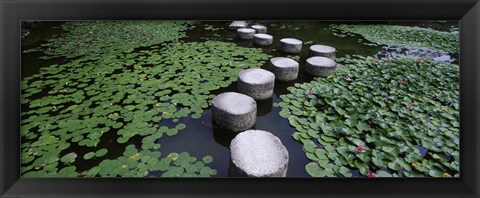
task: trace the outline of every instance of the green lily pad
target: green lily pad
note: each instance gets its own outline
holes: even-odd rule
[[[97,157],[101,157],[105,156],[108,152],[109,151],[105,148],[101,149],[95,152],[95,156]]]
[[[88,160],[94,157],[95,157],[95,153],[93,152],[89,152],[87,153],[82,157],[86,160]]]
[[[211,156],[206,156],[204,157],[203,157],[202,161],[206,164],[208,164],[212,162],[213,161],[213,157]]]
[[[376,175],[379,177],[392,177],[392,175],[391,174],[381,170],[377,171]]]
[[[326,175],[323,169],[316,163],[310,163],[308,164],[307,164],[305,168],[306,168],[306,170],[311,176],[316,177],[324,177]]]
[[[62,163],[63,162],[66,163],[70,163],[74,162],[77,156],[77,154],[73,152],[71,153],[69,153],[65,155],[60,159]]]

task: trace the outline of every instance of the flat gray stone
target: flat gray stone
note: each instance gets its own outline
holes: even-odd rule
[[[244,28],[248,26],[248,22],[246,21],[233,21],[229,26],[230,29],[235,30],[239,29],[240,28]]]
[[[254,37],[254,43],[258,45],[265,46],[272,45],[273,41],[273,36],[267,34],[261,33],[257,34],[255,34]]]
[[[274,73],[276,79],[282,81],[288,81],[295,80],[298,76],[299,67],[299,63],[296,61],[292,59],[284,57],[276,57],[269,60],[272,67],[272,73]]]
[[[285,177],[287,172],[288,167],[289,155],[287,150],[279,138],[269,132],[261,130],[248,130],[237,135],[232,141],[230,146],[231,154],[231,162],[233,165],[233,176],[254,177]]]
[[[318,56],[330,58],[330,59],[335,60],[336,53],[336,49],[335,48],[330,46],[317,44],[318,45],[312,45],[310,48],[310,54],[313,56]]]
[[[301,52],[302,44],[303,42],[300,40],[293,38],[284,38],[280,40],[280,50],[287,53],[296,54]]]
[[[239,73],[238,82],[238,88],[239,92],[249,96],[257,100],[263,100],[272,97],[273,93],[274,86],[275,76],[272,72],[262,69],[258,68],[252,68],[244,70]]]
[[[213,121],[217,123],[220,127],[226,128],[233,131],[243,131],[251,128],[255,125],[257,108],[256,101],[252,98],[243,94],[232,92],[225,92],[214,97],[212,101],[212,115]]]
[[[256,33],[267,33],[267,27],[262,25],[252,25],[251,28],[255,29]]]
[[[246,40],[253,39],[255,34],[255,30],[251,28],[241,28],[237,30],[237,36],[242,39]]]
[[[337,65],[335,61],[329,58],[323,57],[316,56],[309,58],[306,60],[305,69],[307,72],[315,76],[319,76],[326,77],[335,72],[336,68],[336,64]]]

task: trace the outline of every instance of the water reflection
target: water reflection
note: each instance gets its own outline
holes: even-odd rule
[[[239,132],[235,132],[218,126],[213,122],[212,121],[213,126],[212,129],[213,137],[216,143],[221,145],[227,148],[228,149],[230,148],[230,144],[231,142]]]
[[[411,49],[399,47],[385,46],[378,52],[373,56],[376,58],[399,58],[414,57],[418,57],[435,60],[437,61],[448,62],[458,64],[459,53],[454,53],[440,52],[423,49]]]
[[[254,45],[254,47],[259,48],[261,48],[264,53],[270,54],[273,50],[275,48],[271,47],[274,45],[266,46]]]
[[[270,113],[272,109],[273,104],[273,100],[271,96],[270,98],[269,98],[265,100],[256,100],[257,106],[257,116],[264,116]]]
[[[254,46],[253,39],[248,40],[244,40],[240,39],[237,42],[237,43],[239,46],[249,48]]]

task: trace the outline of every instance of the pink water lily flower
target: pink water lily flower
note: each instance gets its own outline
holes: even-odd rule
[[[407,108],[410,110],[412,110],[414,106],[411,102],[410,104],[407,104]]]
[[[308,94],[312,94],[313,92],[311,88],[308,90]]]
[[[357,151],[361,153],[365,152],[365,148],[361,146],[358,146],[357,149]]]
[[[389,57],[388,59],[387,57],[386,62],[391,62],[392,61]]]
[[[419,65],[420,65],[424,62],[422,60],[418,60],[417,63]]]
[[[400,79],[396,81],[398,82],[396,83],[401,84],[405,82],[401,79]]]
[[[349,76],[345,76],[345,78],[344,79],[348,81],[351,81],[351,78]]]
[[[374,178],[378,176],[374,173],[368,173],[367,176],[369,178]]]

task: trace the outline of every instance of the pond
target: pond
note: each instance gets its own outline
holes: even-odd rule
[[[23,25],[30,32],[22,41],[22,175],[28,177],[100,176],[149,177],[195,176],[230,177],[230,143],[236,134],[220,127],[212,121],[211,99],[218,94],[231,91],[238,92],[236,78],[240,70],[255,67],[270,70],[269,59],[273,57],[290,57],[300,63],[298,79],[288,82],[275,81],[273,98],[257,102],[258,110],[254,128],[270,132],[279,138],[289,153],[287,177],[317,177],[332,176],[361,177],[384,176],[434,177],[459,176],[458,111],[458,51],[443,48],[438,42],[450,43],[450,34],[458,33],[458,21],[378,22],[274,21],[256,21],[266,27],[275,40],[271,46],[263,47],[253,44],[253,40],[240,40],[226,21],[164,23],[125,22],[121,25],[96,23],[84,26],[72,23],[62,30],[63,22],[35,22]],[[404,118],[411,113],[385,101],[392,111],[381,115],[382,120],[371,118],[374,113],[383,111],[382,104],[364,107],[374,111],[363,113],[350,125],[352,116],[343,116],[352,104],[342,104],[336,97],[341,93],[350,101],[376,100],[377,95],[373,96],[360,92],[375,90],[367,84],[380,85],[375,81],[392,81],[385,76],[396,76],[413,70],[403,66],[411,63],[431,67],[414,71],[415,76],[405,76],[400,84],[430,75],[444,79],[450,85],[437,89],[425,88],[440,82],[422,80],[409,91],[405,92],[406,104],[412,109],[421,107],[419,116],[433,120],[432,126],[426,127],[424,122],[414,122],[415,116]],[[313,43],[336,47],[336,62],[342,65],[353,65],[359,69],[340,70],[331,78],[314,77],[305,71],[304,64],[310,56],[308,49]],[[422,47],[414,38],[410,46],[391,43],[383,44],[379,36],[357,27],[342,26],[342,24],[365,26],[378,24],[406,28],[419,28],[408,32],[422,34],[425,29],[432,42]],[[295,56],[278,51],[280,38],[296,38],[305,42],[301,52]],[[384,76],[351,87],[343,80],[360,78],[359,71]],[[364,132],[360,135],[348,134],[338,135],[336,121],[342,121],[342,125]],[[334,108],[325,111],[325,121],[317,126],[312,112],[321,112],[329,106]],[[399,69],[390,71],[369,69],[375,64],[390,65]],[[379,133],[383,126],[388,133],[407,133],[406,138]],[[299,99],[300,106],[291,105],[299,98],[311,98],[310,102]],[[440,105],[446,112],[436,111],[430,105]],[[303,126],[317,128],[313,135],[307,130]],[[306,105],[314,102],[317,106],[310,111]],[[359,92],[353,91],[355,86],[366,87]],[[441,99],[428,100],[429,93]],[[343,93],[349,87],[352,94]],[[108,28],[118,30],[114,35]],[[400,124],[403,128],[394,126],[389,123]],[[379,157],[386,153],[394,156]],[[417,128],[427,128],[424,133]],[[443,145],[439,150],[432,147]],[[363,73],[365,79],[372,77]],[[402,91],[387,88],[397,93]]]

